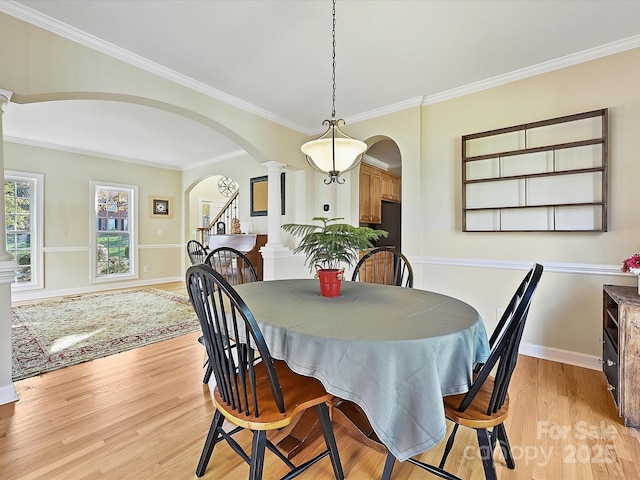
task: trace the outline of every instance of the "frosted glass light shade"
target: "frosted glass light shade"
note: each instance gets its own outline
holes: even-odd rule
[[[320,138],[307,142],[300,147],[302,151],[313,163],[317,169],[328,173],[333,171],[342,172],[349,170],[358,159],[358,157],[366,151],[367,147],[364,142],[350,138]]]

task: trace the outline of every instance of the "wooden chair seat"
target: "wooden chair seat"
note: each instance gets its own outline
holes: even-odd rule
[[[268,380],[268,376],[263,364],[259,363],[255,367],[258,403],[260,407],[259,416],[239,411],[226,403],[222,398],[216,385],[214,393],[214,400],[217,408],[229,422],[241,427],[253,430],[269,430],[278,429],[289,425],[300,412],[319,404],[329,402],[332,396],[326,392],[321,382],[317,379],[300,375],[292,371],[283,360],[273,360],[282,390],[286,407],[285,411],[281,413],[275,404]],[[253,404],[254,396],[249,391],[249,403]]]
[[[491,415],[487,415],[489,404],[494,387],[494,377],[489,377],[485,381],[470,405],[464,412],[460,412],[458,408],[467,393],[444,397],[445,413],[446,417],[458,424],[467,427],[477,429],[479,428],[484,429],[491,428],[504,422],[508,413],[509,399],[507,394],[505,401],[499,410]]]

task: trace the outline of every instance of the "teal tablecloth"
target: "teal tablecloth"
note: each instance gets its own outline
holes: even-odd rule
[[[259,323],[273,357],[284,360],[297,373],[319,379],[330,394],[357,403],[364,410],[379,438],[398,460],[405,460],[432,447],[444,437],[446,430],[442,396],[466,392],[471,381],[473,363],[485,361],[489,353],[487,337],[481,317],[474,308],[459,300],[436,293],[413,289],[354,282],[343,282],[341,297],[327,298],[320,296],[318,280],[279,280],[240,285],[236,288]]]

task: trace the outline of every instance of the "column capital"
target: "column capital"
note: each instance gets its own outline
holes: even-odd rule
[[[3,89],[0,88],[0,113],[3,113],[4,109],[3,107],[7,104],[8,104],[11,99],[13,92]]]
[[[287,166],[286,164],[280,162],[274,161],[268,161],[261,164],[268,169],[270,171],[275,171],[279,172],[283,168]]]

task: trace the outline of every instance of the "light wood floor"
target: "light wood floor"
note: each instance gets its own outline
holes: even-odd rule
[[[201,384],[203,352],[195,333],[17,382],[20,401],[12,405],[0,406],[0,480],[88,480],[98,479],[177,480],[194,478],[194,471],[213,412],[209,388]],[[506,469],[501,455],[497,454],[498,477],[502,480],[545,479],[640,479],[640,432],[624,427],[617,414],[601,372],[521,356],[510,387],[511,408],[507,428],[517,464],[515,472]],[[346,477],[355,480],[380,478],[385,455],[358,444],[337,425],[336,436]],[[447,465],[448,469],[463,479],[480,480],[484,478],[480,462],[475,455],[475,435],[462,429]],[[215,450],[204,479],[237,480],[248,477],[248,468],[225,443],[220,443]],[[436,478],[409,464],[396,464],[392,479]],[[298,478],[333,479],[330,461],[325,458]],[[264,479],[280,478],[287,469],[272,454],[267,453]],[[442,443],[422,456],[422,460],[436,464],[443,449]],[[184,293],[184,285],[177,283],[160,286],[175,293]],[[250,435],[240,436],[243,446],[249,447]],[[315,452],[323,446],[319,439],[314,445]],[[304,460],[308,455],[303,453],[293,461]]]

